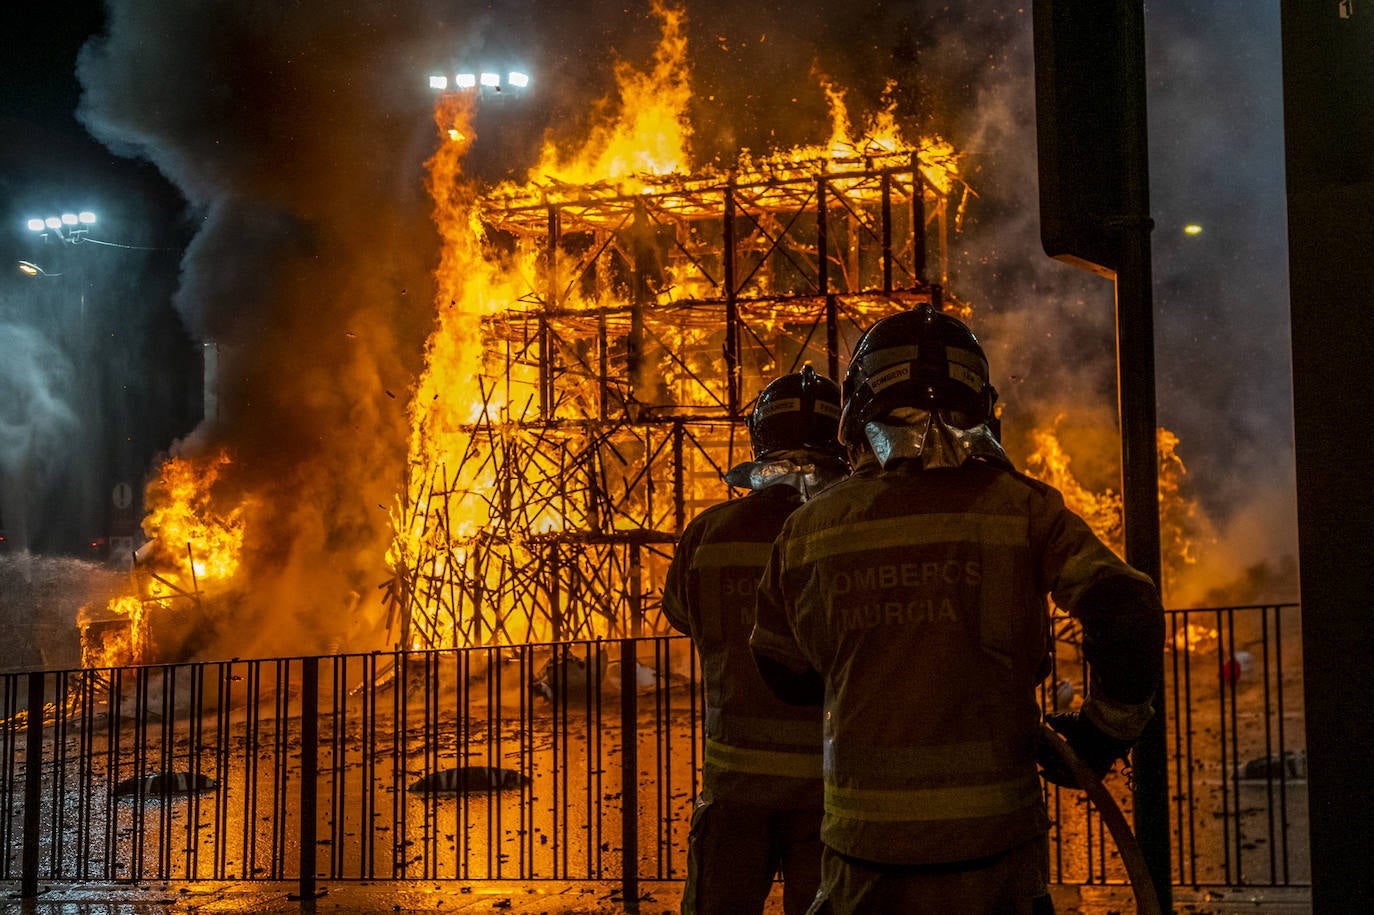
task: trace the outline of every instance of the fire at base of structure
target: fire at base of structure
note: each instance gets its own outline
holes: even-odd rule
[[[483,364],[475,380],[481,404],[444,461],[415,460],[397,519],[390,597],[404,647],[445,647],[632,635],[664,631],[658,595],[674,545],[686,522],[704,508],[728,497],[723,471],[751,454],[744,422],[759,391],[772,379],[808,363],[837,378],[861,332],[880,317],[925,301],[942,304],[948,229],[959,201],[927,178],[918,152],[906,151],[769,168],[747,175],[644,179],[646,189],[632,194],[601,186],[561,189],[557,196],[488,198],[480,209],[489,256],[535,251],[524,292],[481,320]],[[927,280],[929,258],[937,280]]]

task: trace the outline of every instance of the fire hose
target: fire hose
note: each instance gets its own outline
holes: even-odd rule
[[[1162,915],[1160,904],[1142,851],[1120,807],[1099,776],[1080,758],[1060,735],[1047,725],[1043,724],[1041,738],[1063,763],[1096,809],[1118,848],[1135,898],[1137,915]]]

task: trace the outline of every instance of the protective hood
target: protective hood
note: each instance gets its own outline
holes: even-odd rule
[[[730,469],[723,478],[732,487],[757,491],[776,485],[785,485],[796,489],[804,500],[808,500],[830,486],[848,476],[848,471],[842,460],[805,450],[774,452],[765,459],[743,462]]]
[[[896,459],[920,459],[922,469],[957,468],[970,459],[980,459],[1012,469],[1012,464],[987,424],[980,424],[969,429],[956,428],[945,422],[937,411],[913,408],[900,408],[889,411],[881,420],[867,422],[862,429],[876,459],[885,468]]]

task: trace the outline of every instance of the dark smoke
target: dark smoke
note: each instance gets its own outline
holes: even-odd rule
[[[425,76],[462,25],[452,5],[433,3],[191,3],[170,5],[122,0],[108,4],[108,28],[84,48],[77,68],[84,88],[79,115],[92,133],[116,151],[149,159],[181,190],[197,229],[182,262],[175,304],[192,334],[218,347],[217,418],[178,446],[191,456],[228,446],[234,461],[223,484],[225,497],[246,507],[245,592],[236,596],[229,643],[206,649],[237,654],[309,650],[371,634],[375,587],[384,577],[388,508],[403,474],[406,434],[404,393],[415,374],[432,309],[430,273],[437,251],[421,174],[433,132]]]
[[[228,488],[251,504],[245,591],[232,652],[301,650],[379,638],[374,587],[386,577],[387,511],[403,477],[407,429],[404,406],[430,322],[437,244],[423,187],[423,162],[435,145],[426,75],[484,55],[527,60],[539,91],[479,110],[471,172],[491,180],[517,175],[534,162],[543,133],[573,139],[612,89],[614,60],[645,61],[659,34],[648,3],[459,3],[422,0],[161,3],[108,0],[108,28],[80,56],[81,119],[112,151],[149,160],[181,191],[195,232],[183,260],[176,305],[192,335],[219,346],[218,418],[179,446],[190,451],[228,445],[235,455]],[[693,3],[688,8],[696,90],[694,146],[698,161],[825,140],[829,131],[820,77],[846,88],[858,116],[876,107],[889,78],[911,131],[941,134],[966,153],[965,169],[979,195],[953,248],[951,288],[975,306],[975,325],[988,344],[1011,430],[1049,421],[1060,408],[1109,424],[1115,413],[1111,285],[1043,258],[1038,241],[1029,4],[805,3]],[[1237,518],[1264,529],[1239,566],[1279,556],[1292,540],[1280,186],[1274,171],[1277,84],[1276,15],[1162,10],[1151,5],[1154,137],[1161,423],[1178,431],[1199,492],[1224,529]],[[1216,227],[1203,248],[1183,243],[1176,224],[1194,218]],[[1209,73],[1229,41],[1251,43],[1231,72]],[[1237,99],[1247,99],[1248,130],[1220,129]],[[1085,468],[1110,483],[1115,467]],[[1188,205],[1206,199],[1209,210],[1193,218]]]

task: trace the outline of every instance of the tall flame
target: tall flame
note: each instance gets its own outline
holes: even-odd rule
[[[691,99],[684,11],[655,0],[651,9],[662,25],[662,35],[649,69],[641,72],[625,61],[619,61],[615,69],[620,98],[619,116],[594,127],[583,144],[569,151],[546,142],[539,163],[530,174],[535,182],[550,180],[565,184],[590,184],[647,175],[667,175],[687,171],[690,130],[688,106]]]
[[[1158,481],[1163,589],[1166,599],[1177,598],[1187,572],[1198,563],[1201,545],[1211,537],[1211,526],[1196,500],[1185,492],[1183,484],[1187,470],[1176,450],[1180,439],[1162,426],[1157,431]],[[1061,443],[1058,427],[1063,418],[1062,413],[1050,426],[1034,429],[1030,434],[1031,447],[1026,462],[1026,473],[1059,489],[1069,508],[1084,518],[1097,535],[1118,555],[1124,556],[1124,515],[1121,495],[1109,486],[1096,493],[1081,483],[1071,468],[1072,459]]]

